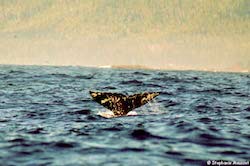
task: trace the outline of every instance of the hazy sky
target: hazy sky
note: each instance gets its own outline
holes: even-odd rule
[[[64,0],[0,0],[0,64],[26,64],[49,65],[76,65],[89,66],[112,65],[142,65],[159,68],[182,69],[234,70],[235,71],[250,70],[250,0],[244,0],[142,0]]]

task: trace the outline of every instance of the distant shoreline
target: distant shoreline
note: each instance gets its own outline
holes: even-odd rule
[[[152,70],[168,70],[185,71],[199,71],[216,72],[228,72],[245,73],[250,73],[250,71],[245,69],[240,70],[228,69],[199,69],[183,67],[178,67],[180,68],[176,67],[177,68],[173,67],[162,67],[156,68],[147,66],[139,65],[115,65],[111,66],[111,68],[118,69],[135,69]]]
[[[63,65],[45,64],[0,64],[0,66],[35,66],[40,67],[38,66],[51,67],[77,67],[94,68],[111,69],[115,69],[134,70],[152,70],[171,71],[192,71],[211,72],[216,72],[241,73],[249,73],[250,75],[250,71],[246,69],[238,70],[227,68],[229,69],[203,69],[183,67],[159,67],[159,68],[141,65],[102,65],[98,66],[92,65],[87,66],[85,65]]]

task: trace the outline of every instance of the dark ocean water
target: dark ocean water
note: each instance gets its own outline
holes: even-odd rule
[[[21,66],[0,66],[0,165],[139,165],[205,165],[207,160],[227,160],[246,161],[250,159],[250,74],[200,72],[188,71],[154,71],[86,68],[80,67],[55,67]],[[97,113],[106,109],[90,99],[89,90],[115,92],[129,94],[147,91],[158,91],[163,92],[153,102],[137,109],[139,115],[135,116],[107,119],[98,117]]]

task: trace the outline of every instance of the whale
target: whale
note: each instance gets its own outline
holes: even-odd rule
[[[100,116],[113,117],[128,115],[136,115],[136,112],[132,111],[133,110],[146,104],[150,101],[156,97],[161,93],[157,92],[146,92],[130,95],[125,95],[120,93],[102,92],[89,91],[90,95],[94,101],[98,103],[106,108],[110,111]]]

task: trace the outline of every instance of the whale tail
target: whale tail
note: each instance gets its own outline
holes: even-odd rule
[[[130,111],[143,105],[144,105],[160,94],[161,93],[155,92],[147,92],[138,94],[130,95],[127,96],[119,93],[99,92],[95,92],[91,91],[89,92],[93,99],[95,101],[100,104],[106,108],[110,110],[116,115],[118,116],[125,115]]]

